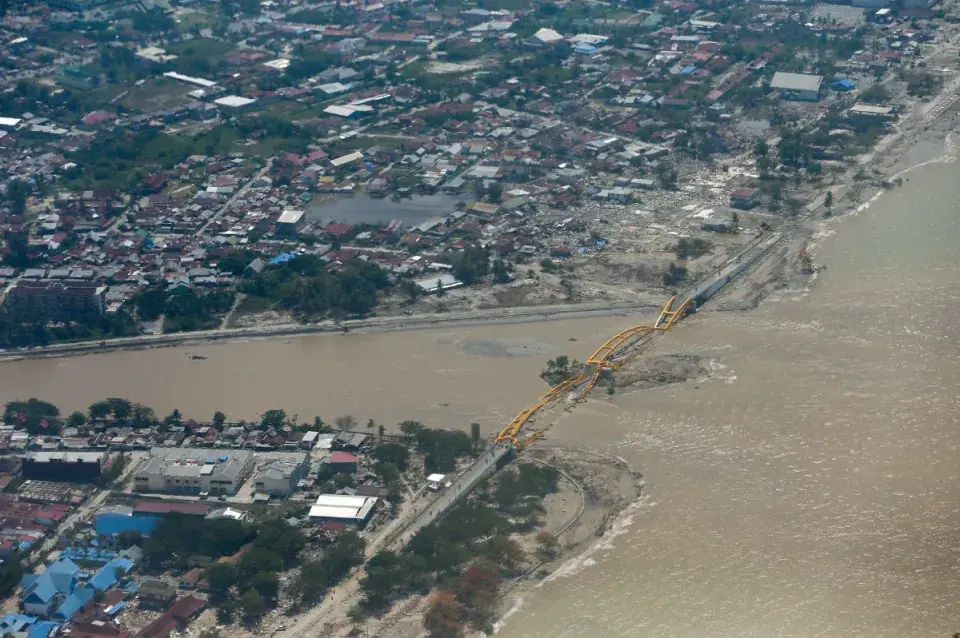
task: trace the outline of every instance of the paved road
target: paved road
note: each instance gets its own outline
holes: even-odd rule
[[[384,543],[384,548],[401,547],[411,540],[419,531],[431,523],[448,510],[461,498],[469,493],[481,482],[496,471],[497,463],[506,456],[511,453],[513,449],[509,443],[498,443],[490,448],[448,487],[439,493],[435,499],[426,506],[424,510],[413,518]]]

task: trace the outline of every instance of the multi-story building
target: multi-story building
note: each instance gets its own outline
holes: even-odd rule
[[[205,492],[215,495],[234,495],[254,468],[254,453],[247,450],[214,450],[170,448],[152,448],[150,460],[134,473],[134,489],[139,492],[198,494]]]
[[[299,482],[308,476],[310,466],[308,453],[303,452],[268,452],[256,454],[256,468],[253,479],[255,491],[275,496],[286,496],[296,491]]]
[[[101,315],[105,309],[106,287],[79,281],[22,280],[9,292],[5,303],[16,312],[25,314],[40,312],[54,316],[67,316],[93,312]]]

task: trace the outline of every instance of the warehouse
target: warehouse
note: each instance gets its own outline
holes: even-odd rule
[[[363,496],[355,496],[326,494],[320,496],[310,510],[309,517],[313,522],[333,522],[350,523],[362,525],[368,521],[378,501],[377,497]]]
[[[779,90],[781,98],[808,101],[817,101],[820,97],[820,91],[823,81],[823,76],[782,72],[776,72],[770,84],[770,88]]]
[[[105,452],[37,451],[27,453],[23,460],[23,475],[25,479],[49,481],[62,481],[79,483],[99,481],[103,464],[107,456]]]

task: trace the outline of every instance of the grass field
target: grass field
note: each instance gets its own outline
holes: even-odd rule
[[[139,86],[135,87],[121,100],[121,104],[127,108],[144,112],[151,112],[170,108],[193,101],[187,94],[196,87],[187,84],[165,78],[155,78]]]
[[[190,56],[201,57],[211,59],[221,57],[233,51],[233,47],[229,44],[214,39],[206,38],[196,38],[171,44],[167,47],[168,51],[179,56]]]

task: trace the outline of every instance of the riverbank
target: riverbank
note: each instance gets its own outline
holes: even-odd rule
[[[503,581],[499,593],[498,615],[502,618],[526,592],[552,577],[560,568],[590,552],[599,537],[609,540],[621,513],[640,499],[642,492],[642,476],[621,459],[608,454],[586,453],[582,450],[564,447],[545,446],[530,451],[524,459],[556,468],[562,476],[558,491],[543,498],[542,524],[530,532],[511,535],[528,557],[528,565],[521,577]],[[359,627],[369,635],[384,638],[416,638],[424,634],[423,619],[429,604],[429,596],[412,596],[397,603],[383,617],[366,619]],[[324,626],[325,636],[347,638],[356,627],[346,618],[346,610],[336,613],[337,619]],[[557,538],[558,544],[552,557],[538,555],[539,544],[536,538],[541,531]],[[467,635],[484,636],[480,631]]]

